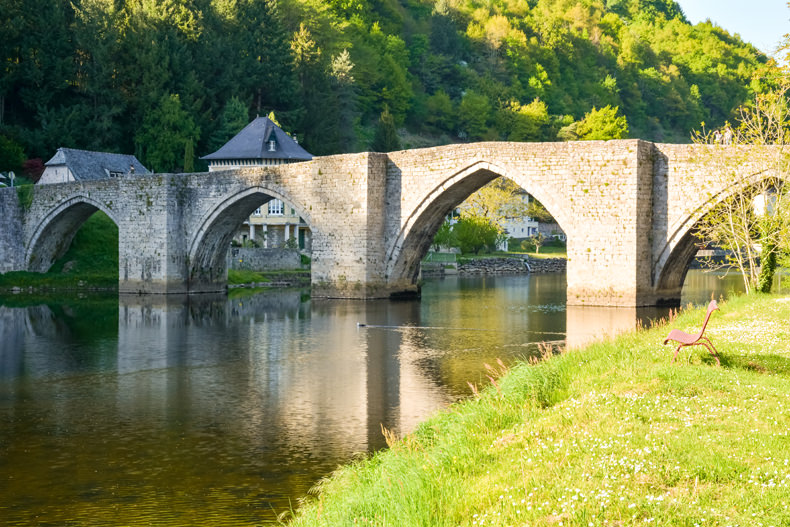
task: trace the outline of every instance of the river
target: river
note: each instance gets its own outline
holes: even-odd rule
[[[469,383],[483,384],[486,364],[509,363],[536,353],[540,342],[576,346],[598,335],[616,332],[665,314],[660,310],[565,308],[565,275],[538,275],[438,279],[425,282],[422,301],[312,301],[304,291],[234,292],[228,297],[99,297],[22,307],[20,296],[0,302],[0,513],[4,525],[254,525],[273,521],[279,514],[295,507],[317,480],[358,455],[385,448],[381,425],[400,434],[410,431],[429,414],[470,393]],[[700,303],[738,289],[738,281],[690,271],[682,301]]]

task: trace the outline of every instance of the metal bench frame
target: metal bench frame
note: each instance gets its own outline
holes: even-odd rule
[[[712,313],[719,308],[715,300],[711,300],[707,309],[707,313],[700,331],[696,334],[689,334],[677,329],[672,329],[663,344],[665,345],[670,341],[674,341],[679,344],[672,358],[672,363],[676,360],[679,350],[684,347],[698,345],[704,345],[716,360],[717,363],[720,367],[720,361],[716,350],[712,343],[704,334],[707,325]]]

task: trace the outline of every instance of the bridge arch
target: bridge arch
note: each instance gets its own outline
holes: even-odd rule
[[[738,193],[755,186],[767,180],[776,179],[780,176],[774,171],[763,171],[745,177],[741,181],[721,190],[704,201],[688,212],[684,214],[671,226],[667,240],[656,254],[655,262],[652,272],[653,285],[659,297],[667,295],[678,299],[689,268],[697,252],[699,240],[694,234],[701,221],[722,202]]]
[[[30,238],[26,243],[25,262],[26,267],[29,271],[40,272],[47,272],[54,262],[67,251],[74,237],[84,222],[98,210],[104,212],[117,226],[119,222],[113,211],[100,202],[85,195],[79,194],[70,197],[46,212],[35,228]]]
[[[273,199],[278,199],[291,205],[312,228],[312,223],[304,208],[296,204],[293,197],[259,186],[254,186],[225,197],[198,221],[199,226],[192,237],[188,249],[188,279],[190,292],[213,291],[224,288],[227,281],[227,253],[234,235],[238,228],[255,210]]]
[[[421,258],[426,254],[435,235],[448,213],[472,194],[490,182],[500,177],[504,177],[512,181],[542,203],[561,226],[567,224],[565,217],[567,213],[558,204],[549,189],[531,183],[528,178],[520,174],[512,173],[504,168],[488,161],[478,160],[452,174],[430,190],[406,218],[395,241],[388,249],[386,275],[390,282],[407,281],[416,282]]]

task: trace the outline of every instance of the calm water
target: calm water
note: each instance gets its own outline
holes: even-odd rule
[[[385,447],[380,425],[404,433],[431,413],[470,392],[467,382],[481,382],[485,362],[510,361],[535,353],[538,342],[555,341],[577,345],[597,333],[633,327],[637,318],[654,318],[664,314],[657,310],[566,308],[564,275],[464,278],[428,281],[419,302],[312,301],[301,291],[279,291],[234,298],[107,298],[29,307],[0,307],[0,523],[7,525],[251,525],[269,522],[299,500],[317,480],[356,455]],[[724,280],[691,271],[682,301],[700,303],[738,287],[737,279]]]

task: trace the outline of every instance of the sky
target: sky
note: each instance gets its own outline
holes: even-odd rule
[[[689,21],[693,24],[709,19],[717,25],[732,33],[738,33],[742,39],[753,44],[759,49],[772,56],[785,34],[790,33],[790,10],[786,0],[676,0],[683,10]]]

